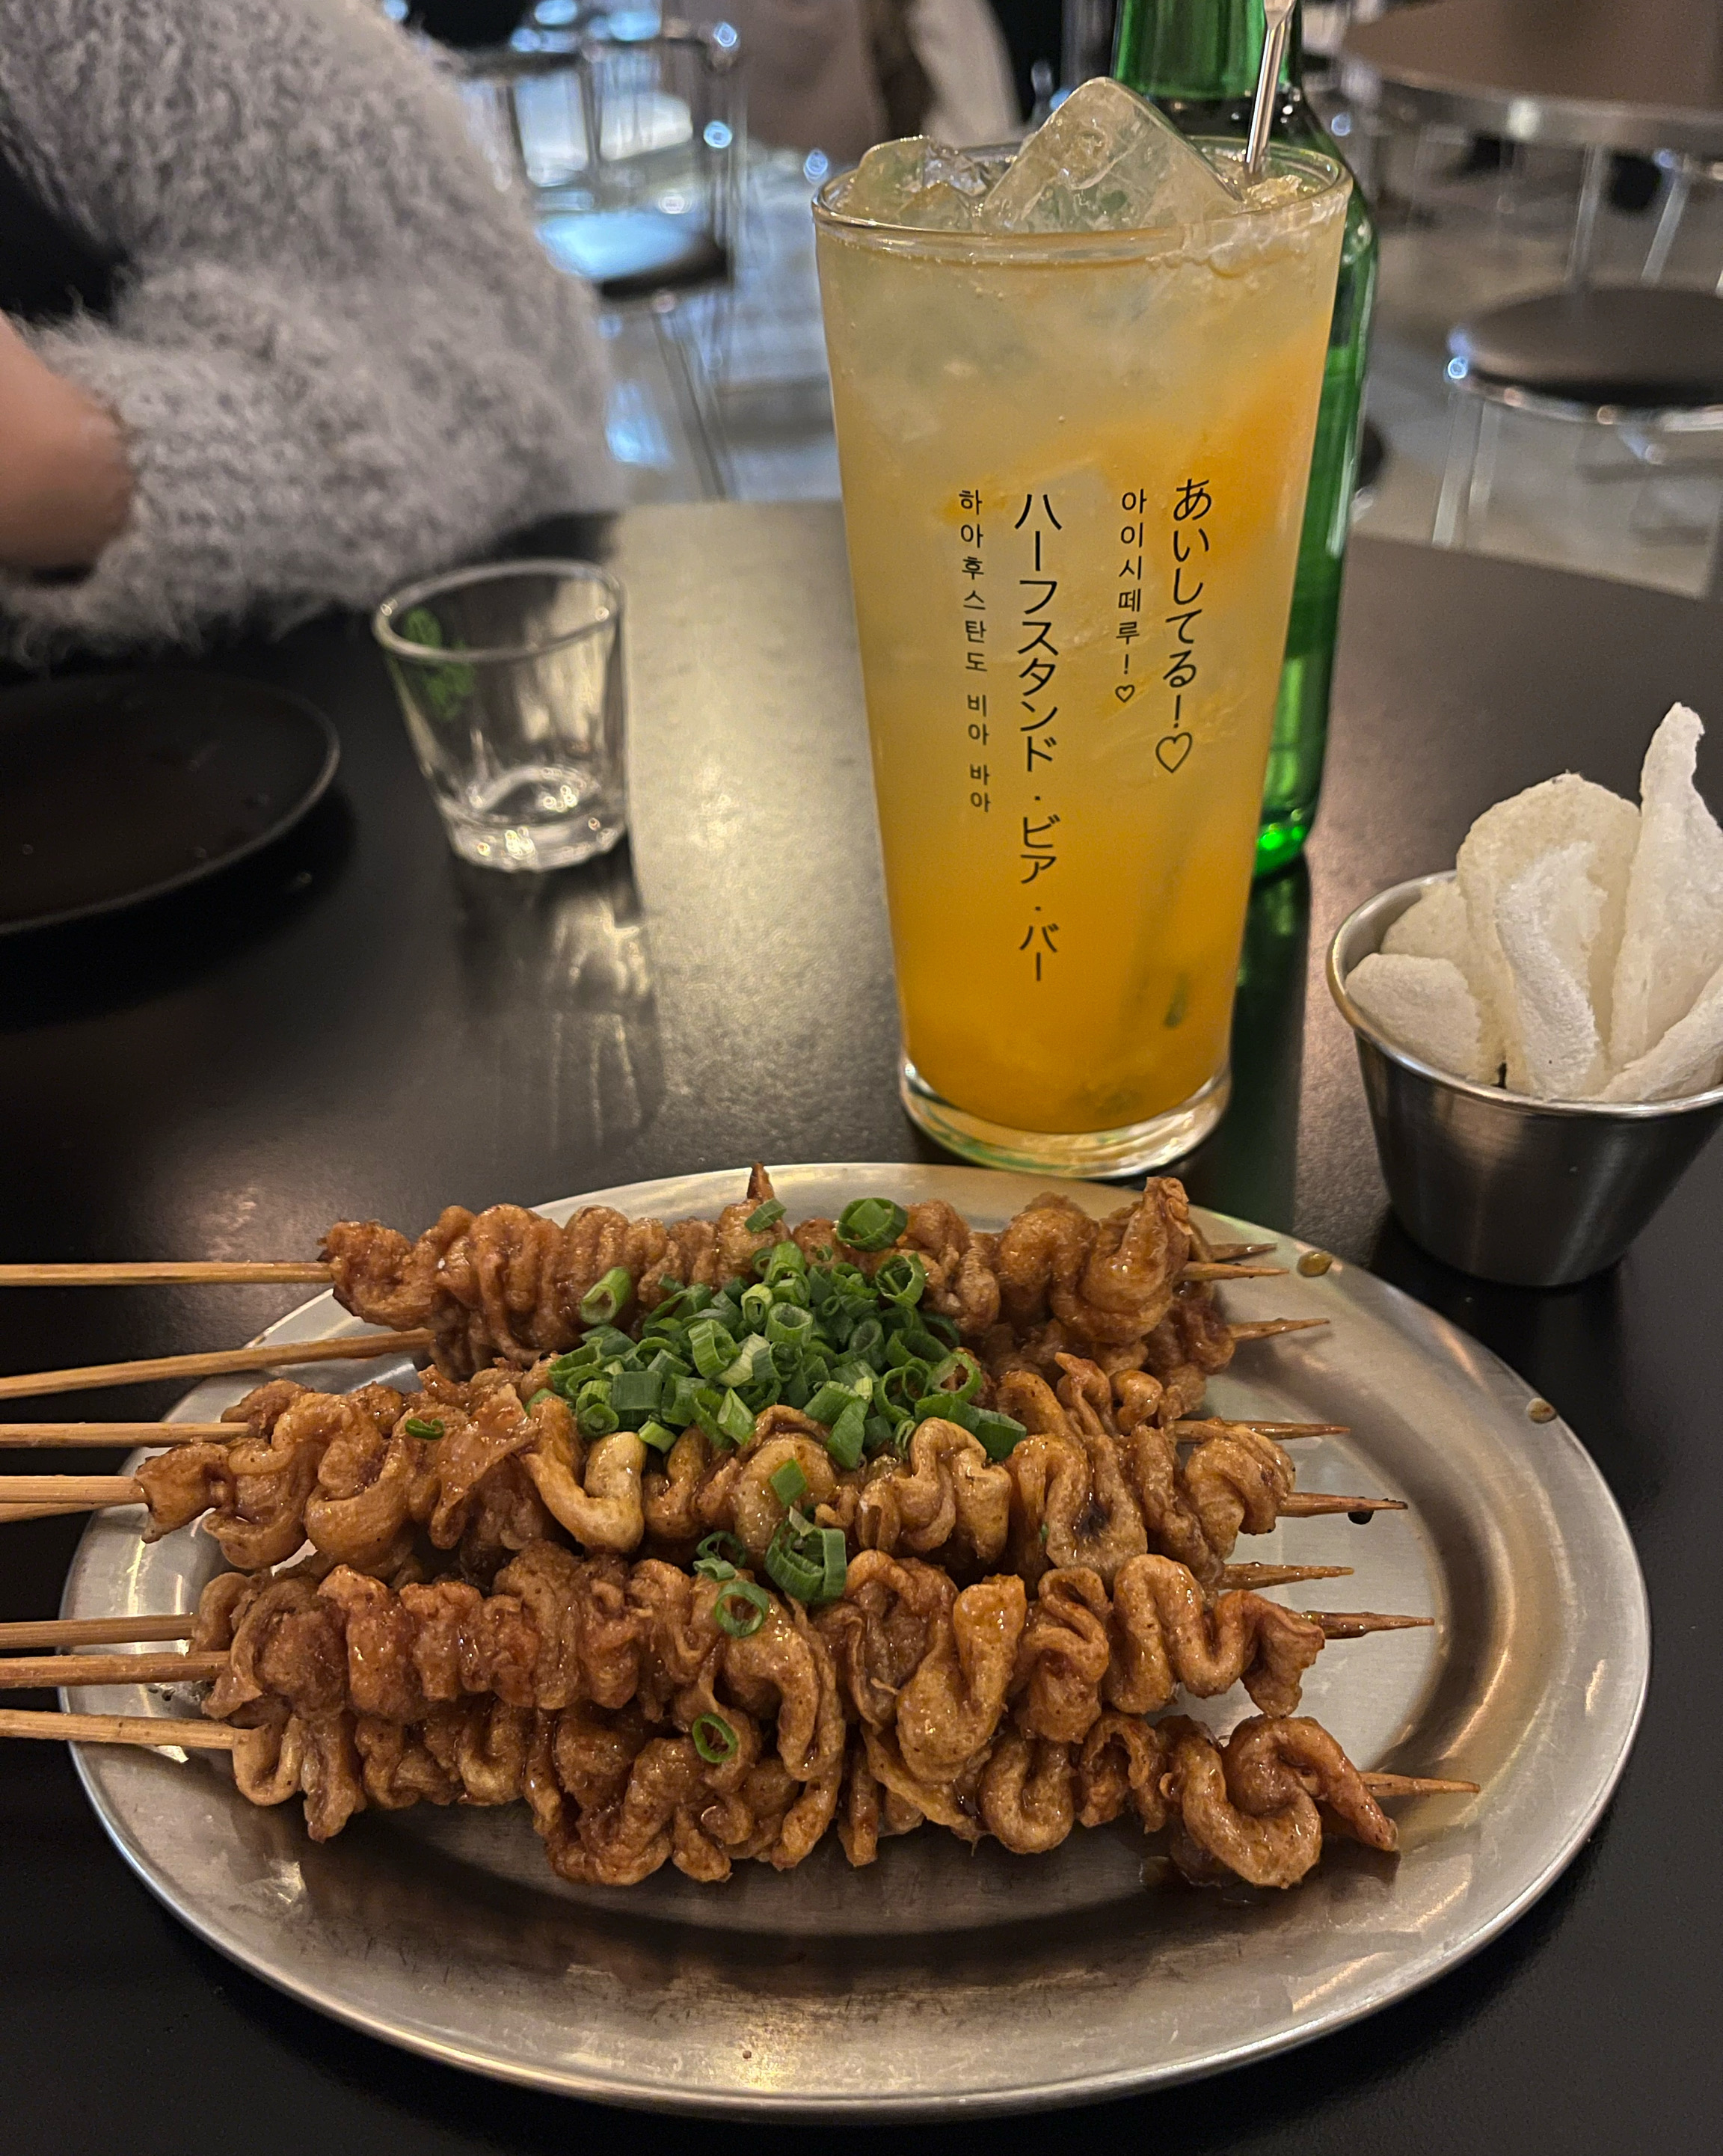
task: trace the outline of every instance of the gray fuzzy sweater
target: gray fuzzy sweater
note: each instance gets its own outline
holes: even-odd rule
[[[86,578],[59,583],[0,572],[0,649],[29,660],[73,642],[102,648],[190,641],[214,625],[249,619],[279,627],[330,602],[367,608],[401,579],[477,554],[510,526],[613,498],[615,480],[604,448],[603,361],[586,289],[550,266],[519,199],[501,192],[468,135],[457,95],[432,64],[367,0],[0,0],[0,131],[8,157],[64,218],[128,260],[113,315],[26,331],[46,362],[115,410],[127,437],[136,485],[130,521]]]

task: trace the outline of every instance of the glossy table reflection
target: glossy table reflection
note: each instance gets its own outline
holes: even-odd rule
[[[363,627],[335,620],[219,660],[320,703],[342,735],[343,770],[332,798],[284,845],[213,885],[99,931],[59,931],[0,951],[0,1080],[8,1108],[0,1233],[7,1258],[300,1255],[340,1213],[421,1224],[445,1200],[542,1198],[618,1181],[746,1160],[923,1157],[894,1096],[896,1038],[839,521],[828,507],[638,511],[614,526],[546,535],[560,551],[606,550],[628,585],[634,743],[632,850],[549,880],[502,879],[450,859]],[[1710,2150],[1723,2088],[1704,1974],[1722,1934],[1711,1549],[1723,1486],[1711,1408],[1723,1380],[1713,1285],[1723,1150],[1706,1157],[1618,1272],[1577,1289],[1543,1295],[1473,1284],[1421,1256],[1387,1218],[1350,1040],[1320,983],[1326,941],[1350,906],[1388,880],[1449,863],[1469,821],[1493,798],[1567,767],[1629,793],[1651,726],[1676,696],[1703,706],[1723,670],[1723,611],[1662,594],[1467,557],[1369,542],[1356,547],[1343,626],[1330,789],[1309,865],[1256,895],[1246,941],[1232,1112],[1187,1171],[1196,1196],[1362,1259],[1475,1332],[1558,1404],[1601,1462],[1633,1527],[1650,1582],[1659,1651],[1645,1732],[1613,1808],[1564,1881],[1507,1936],[1421,1996],[1301,2053],[1146,2102],[1039,2121],[892,2130],[910,2156],[1035,2146],[1048,2134],[1304,2156],[1498,2148]],[[160,1912],[109,1851],[54,1748],[0,1749],[0,1832],[8,1891],[0,1938],[0,2047],[8,2148],[177,2156],[192,2136],[232,2136],[253,2156],[325,2148],[562,2152],[590,2133],[669,2150],[702,2128],[605,2115],[435,2068],[324,2022],[225,1964]],[[8,1295],[0,1301],[0,1368],[38,1368],[242,1339],[293,1298],[242,1289]],[[0,1617],[50,1611],[78,1523],[59,1520],[6,1530]],[[83,1395],[77,1413],[151,1413],[165,1399]],[[25,1472],[66,1460],[11,1454]]]

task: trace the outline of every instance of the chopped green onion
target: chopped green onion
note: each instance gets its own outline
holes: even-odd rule
[[[823,1578],[823,1568],[817,1557],[803,1555],[799,1544],[813,1532],[800,1514],[792,1512],[786,1515],[767,1551],[764,1564],[768,1573],[785,1593],[803,1602],[816,1596]]]
[[[1028,1433],[1024,1424],[995,1409],[970,1409],[974,1421],[969,1425],[983,1446],[990,1460],[997,1462],[1004,1460]]]
[[[726,1531],[717,1531],[707,1536],[699,1543],[696,1552],[695,1570],[706,1563],[722,1562],[733,1558],[736,1566],[748,1563],[748,1552],[739,1537]]]
[[[736,1757],[740,1745],[734,1728],[721,1717],[709,1712],[699,1715],[692,1723],[690,1732],[699,1757],[709,1764],[721,1765]]]
[[[739,1445],[745,1444],[752,1435],[755,1418],[734,1389],[726,1391],[718,1414],[718,1426],[722,1434],[734,1444]]]
[[[770,1487],[787,1510],[795,1507],[807,1493],[809,1486],[807,1476],[798,1462],[792,1459],[787,1460],[774,1471],[768,1479]]]
[[[851,1249],[874,1251],[885,1249],[895,1242],[907,1227],[907,1213],[893,1201],[871,1198],[855,1200],[845,1208],[837,1221],[838,1239]]]
[[[444,1424],[442,1419],[411,1416],[405,1420],[404,1428],[408,1434],[418,1438],[429,1440],[440,1439],[444,1432]]]
[[[771,1611],[770,1598],[764,1590],[753,1583],[733,1578],[723,1585],[713,1604],[713,1614],[720,1628],[731,1638],[749,1638],[762,1627]]]
[[[617,1265],[608,1270],[582,1297],[579,1306],[580,1316],[587,1325],[610,1324],[626,1304],[633,1292],[633,1279],[625,1267]]]
[[[713,1291],[708,1284],[692,1283],[683,1291],[683,1310],[689,1315],[697,1314],[708,1309],[714,1299]]]
[[[762,1326],[773,1306],[772,1289],[762,1282],[756,1282],[744,1290],[741,1300],[744,1322],[752,1328]]]
[[[683,1376],[676,1378],[671,1395],[660,1406],[659,1412],[660,1419],[679,1429],[685,1429],[700,1419],[697,1396],[700,1389],[693,1377]]]
[[[768,1548],[765,1562],[769,1574],[787,1594],[803,1602],[822,1602],[838,1599],[843,1594],[847,1577],[846,1545],[841,1529],[813,1527],[799,1512],[787,1512]]]
[[[737,1351],[735,1338],[719,1320],[707,1316],[689,1327],[688,1348],[700,1375],[709,1379],[715,1378],[735,1361]]]
[[[725,1447],[731,1442],[721,1427],[719,1419],[724,1406],[726,1396],[714,1387],[696,1384],[692,1393],[695,1417],[701,1428],[715,1445]]]
[[[866,1413],[863,1402],[854,1398],[832,1425],[826,1441],[828,1450],[837,1465],[844,1471],[852,1470],[859,1465],[863,1451],[866,1425]]]
[[[830,1426],[847,1408],[856,1401],[858,1396],[848,1388],[834,1382],[827,1382],[809,1399],[805,1411],[812,1420]]]
[[[782,1203],[773,1199],[762,1203],[749,1217],[746,1224],[746,1231],[751,1234],[760,1234],[776,1225],[784,1217],[786,1209]]]
[[[982,1371],[977,1360],[969,1351],[959,1348],[950,1354],[931,1372],[926,1391],[967,1402],[973,1399],[982,1383]]]
[[[814,1336],[815,1322],[811,1312],[793,1304],[773,1302],[767,1314],[765,1322],[766,1338],[773,1344],[799,1347],[811,1341]]]
[[[530,1412],[534,1409],[541,1400],[556,1396],[549,1387],[546,1386],[539,1389],[531,1394],[525,1404],[526,1409]]]
[[[623,1370],[611,1381],[610,1404],[619,1414],[654,1412],[662,1403],[663,1378],[650,1368],[643,1370]]]
[[[894,1436],[894,1426],[892,1421],[882,1413],[867,1416],[864,1424],[864,1450],[869,1457],[875,1457],[891,1447]]]
[[[678,1440],[679,1434],[656,1419],[649,1419],[639,1427],[637,1434],[648,1446],[660,1453],[667,1453]]]
[[[921,1323],[948,1348],[958,1346],[960,1337],[956,1322],[941,1314],[924,1309],[918,1312]]]
[[[607,1401],[598,1399],[588,1403],[577,1409],[577,1424],[582,1434],[588,1438],[597,1438],[614,1433],[620,1427],[620,1418]]]
[[[762,1282],[774,1288],[792,1278],[805,1277],[808,1269],[807,1260],[794,1241],[786,1240],[777,1243],[756,1260],[756,1270]]]
[[[885,1352],[886,1337],[885,1328],[877,1317],[865,1317],[853,1327],[848,1344],[849,1354],[864,1361],[870,1362]]]
[[[715,1381],[721,1385],[744,1385],[764,1381],[771,1370],[771,1346],[765,1335],[760,1332],[751,1332],[741,1342],[733,1362],[718,1374]]]
[[[905,1364],[892,1368],[884,1374],[878,1391],[882,1405],[910,1413],[920,1399],[931,1392],[929,1366],[918,1359],[912,1359]]]
[[[908,1308],[919,1302],[926,1286],[926,1276],[921,1259],[916,1254],[900,1252],[889,1258],[874,1273],[873,1283],[876,1293],[900,1307]]]
[[[948,1420],[974,1434],[978,1410],[969,1402],[950,1394],[927,1393],[916,1402],[913,1419],[917,1423],[932,1419]]]
[[[876,1387],[875,1373],[865,1363],[857,1358],[847,1358],[835,1366],[832,1373],[832,1380],[851,1392],[865,1402],[872,1400]]]

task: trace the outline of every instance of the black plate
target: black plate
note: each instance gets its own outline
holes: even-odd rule
[[[136,905],[215,873],[279,838],[312,807],[331,783],[340,758],[335,731],[316,709],[284,691],[237,679],[185,670],[64,679],[25,686],[0,695],[0,936]]]

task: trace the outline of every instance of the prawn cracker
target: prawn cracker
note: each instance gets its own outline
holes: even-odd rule
[[[1503,948],[1500,928],[1504,895],[1513,882],[1543,855],[1579,843],[1593,849],[1588,875],[1602,893],[1602,906],[1588,955],[1589,1004],[1599,1038],[1608,1038],[1609,994],[1624,919],[1627,886],[1639,827],[1638,811],[1632,803],[1576,774],[1567,773],[1542,783],[1490,808],[1474,823],[1459,851],[1457,868],[1479,968],[1478,988],[1486,1024],[1500,1030],[1510,1088],[1532,1093],[1526,1068],[1526,1049],[1511,968]]]
[[[1612,1066],[1623,1070],[1641,1060],[1691,1009],[1723,962],[1723,833],[1697,792],[1693,777],[1703,724],[1693,711],[1678,703],[1668,712],[1649,746],[1642,772],[1640,832],[1628,880],[1622,942],[1615,965],[1608,1041]]]
[[[1490,1082],[1495,1073],[1483,1053],[1481,1022],[1478,1004],[1459,968],[1446,958],[1377,953],[1365,957],[1346,979],[1346,992],[1364,1014],[1387,1038],[1422,1061],[1456,1075],[1479,1082]]]

